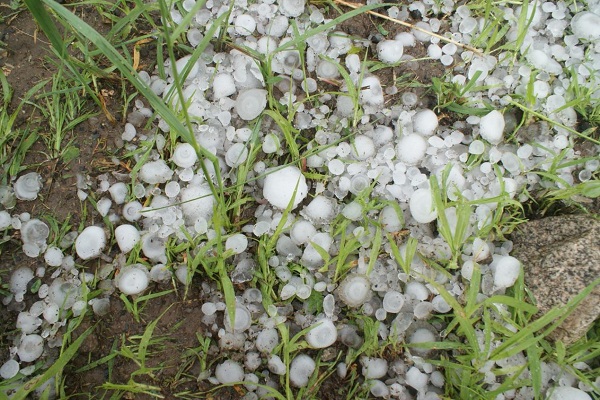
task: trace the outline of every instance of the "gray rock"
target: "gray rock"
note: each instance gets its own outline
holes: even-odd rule
[[[519,226],[518,231],[512,234],[513,245],[513,255],[523,263],[526,284],[535,297],[541,316],[554,307],[565,305],[595,280],[600,278],[600,221],[585,215],[568,215],[551,217],[529,222]],[[590,326],[600,315],[600,285],[597,285],[593,290],[549,337],[554,340],[560,340],[567,344],[572,343],[585,335]]]

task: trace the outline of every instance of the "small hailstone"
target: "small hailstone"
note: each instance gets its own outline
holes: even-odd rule
[[[268,361],[267,366],[270,372],[276,375],[285,375],[286,371],[286,366],[278,355],[271,355]]]
[[[404,296],[400,293],[394,290],[386,292],[383,301],[383,308],[386,312],[391,313],[398,313],[402,308],[404,304]]]
[[[422,135],[412,133],[401,138],[397,146],[397,155],[401,161],[409,165],[414,165],[421,161],[424,157],[428,148],[428,144]]]
[[[133,222],[141,218],[141,214],[140,212],[143,208],[142,204],[137,201],[127,202],[123,207],[123,211],[122,209],[123,216],[127,221],[132,222]]]
[[[328,166],[329,172],[333,175],[334,175],[338,176],[343,174],[345,169],[345,164],[340,160],[336,158],[328,162]]]
[[[243,381],[244,377],[244,371],[241,365],[233,360],[227,360],[217,366],[215,372],[215,376],[218,381],[222,384],[228,384]]]
[[[391,64],[399,62],[403,54],[403,43],[398,40],[383,40],[377,44],[377,53],[379,60],[386,63]]]
[[[254,88],[242,91],[237,97],[234,108],[240,118],[247,121],[257,118],[263,111],[266,107],[267,101],[267,90]]]
[[[438,126],[438,117],[432,110],[428,109],[423,109],[415,114],[412,118],[414,132],[422,135],[428,137],[433,135]]]
[[[505,126],[505,122],[504,117],[499,111],[493,110],[485,116],[481,117],[480,122],[480,133],[481,137],[489,142],[489,143],[496,144],[500,143],[503,137],[503,131]]]
[[[571,27],[574,35],[578,38],[587,40],[592,41],[600,39],[600,15],[589,11],[585,11],[575,14],[571,20]]]
[[[437,312],[441,313],[445,313],[450,312],[452,308],[451,307],[441,295],[437,295],[437,296],[433,298],[432,302],[433,309]]]
[[[545,52],[541,50],[532,50],[526,55],[529,61],[535,68],[546,72],[550,74],[559,75],[562,71],[562,65],[555,60],[549,55]]]
[[[300,16],[304,11],[306,2],[303,0],[279,0],[279,11],[285,16],[294,18]]]
[[[353,201],[353,202],[347,204],[342,210],[342,215],[346,218],[353,221],[358,221],[362,216],[362,214],[363,210],[361,205],[357,202]]]
[[[519,260],[511,256],[495,256],[491,266],[494,273],[494,287],[496,290],[510,287],[514,285],[521,271],[521,264]]]
[[[81,259],[86,260],[100,256],[107,243],[106,234],[102,228],[94,226],[87,227],[80,233],[75,242],[75,247],[77,254]]]
[[[359,160],[365,160],[370,157],[372,157],[375,153],[375,146],[373,140],[367,136],[363,135],[359,135],[354,138],[354,142],[352,145],[352,153],[355,158]]]
[[[479,155],[484,153],[485,149],[485,143],[480,140],[475,140],[469,144],[468,150],[470,154]]]
[[[409,203],[409,208],[412,216],[417,222],[424,223],[429,223],[437,218],[437,211],[433,202],[432,193],[430,189],[423,188],[415,191],[411,196]]]
[[[208,221],[211,217],[213,212],[214,197],[210,188],[208,185],[194,185],[190,184],[185,188],[181,189],[180,193],[181,207],[187,224],[193,224],[201,218]]]
[[[414,281],[407,283],[405,290],[406,297],[410,297],[418,300],[423,301],[427,299],[429,295],[429,291],[425,285],[419,282]]]
[[[548,390],[549,395],[546,400],[593,400],[586,392],[577,388],[565,386],[559,386]]]
[[[380,358],[368,357],[364,356],[360,358],[360,362],[362,366],[362,373],[365,379],[378,379],[383,377],[387,374],[388,370],[388,363],[386,359]]]
[[[248,309],[245,305],[241,304],[236,304],[235,313],[234,324],[232,328],[230,319],[228,315],[225,316],[225,322],[224,324],[227,331],[238,333],[246,331],[251,325],[252,321],[252,317]]]
[[[183,168],[187,168],[191,167],[195,164],[198,159],[196,152],[191,144],[187,143],[178,143],[176,146],[172,156],[172,160],[178,167]]]
[[[138,230],[135,226],[128,224],[124,224],[117,227],[114,232],[115,238],[119,247],[122,252],[126,254],[130,252],[137,244],[140,240],[140,234]]]
[[[375,106],[380,106],[384,104],[383,90],[381,86],[380,80],[375,76],[368,76],[363,79],[361,83],[360,100],[365,104]]]
[[[192,56],[188,55],[177,60],[175,64],[175,68],[179,76],[182,77],[184,70],[189,69],[188,73],[185,80],[190,80],[194,79],[200,70],[199,63],[197,62],[190,66],[187,65],[190,63]]]
[[[286,209],[293,197],[292,209],[296,208],[299,204],[308,195],[308,188],[305,177],[297,167],[293,166],[288,166],[276,171],[268,173],[265,179],[263,189],[263,195],[270,204],[281,209]]]
[[[306,333],[305,338],[307,342],[311,347],[316,349],[329,347],[336,341],[337,337],[337,330],[335,326],[331,320],[324,318],[314,323],[311,327],[310,331]]]
[[[304,387],[306,386],[316,367],[315,361],[309,356],[305,354],[299,354],[291,361],[290,371],[289,375],[291,384],[296,387]]]
[[[295,222],[290,233],[290,238],[298,245],[307,244],[313,236],[318,232],[311,222],[301,219]]]
[[[19,363],[15,360],[10,360],[6,361],[0,368],[0,377],[4,379],[10,379],[17,375],[20,369]]]
[[[42,323],[41,319],[29,312],[20,312],[17,318],[16,324],[16,328],[20,330],[22,333],[27,334],[33,333]]]
[[[426,388],[428,380],[428,374],[422,373],[419,369],[415,367],[411,367],[407,372],[405,378],[406,384],[412,387],[418,391],[424,391]]]

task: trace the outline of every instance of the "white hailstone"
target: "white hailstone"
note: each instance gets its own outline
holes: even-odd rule
[[[429,291],[425,285],[420,282],[412,281],[407,284],[405,288],[405,295],[414,299],[418,300],[423,301],[427,299],[429,295]]]
[[[61,265],[63,261],[64,257],[63,253],[61,249],[55,246],[50,246],[46,251],[44,255],[44,259],[47,265],[53,267],[57,267]]]
[[[247,36],[252,35],[256,28],[256,23],[255,18],[248,14],[241,14],[236,17],[234,25],[235,32],[239,35],[243,36]]]
[[[292,227],[290,234],[290,237],[294,243],[298,245],[307,244],[310,240],[317,232],[316,228],[308,220],[301,219],[296,221]]]
[[[249,152],[248,148],[242,143],[235,143],[228,149],[225,156],[225,160],[226,164],[230,167],[237,167],[243,164],[247,160]]]
[[[141,264],[134,264],[125,267],[120,270],[119,274],[115,279],[118,288],[124,295],[137,295],[143,292],[148,286],[150,279],[150,275],[146,267]]]
[[[354,142],[352,144],[352,153],[355,158],[359,160],[365,160],[375,155],[376,151],[374,142],[370,137],[363,135],[359,135],[354,138]]]
[[[475,140],[469,144],[468,150],[470,154],[479,155],[484,153],[485,149],[485,144],[480,140]]]
[[[8,212],[4,210],[0,211],[0,230],[2,230],[6,229],[10,227],[12,222],[12,218]]]
[[[242,366],[238,363],[229,359],[218,365],[215,370],[215,376],[218,381],[222,384],[229,384],[243,381],[244,377],[244,371]]]
[[[54,324],[54,323],[58,322],[60,315],[60,308],[58,304],[54,303],[49,303],[46,307],[43,312],[43,316],[46,321],[50,324]]]
[[[187,65],[191,62],[192,55],[188,55],[183,57],[176,61],[175,66],[177,73],[180,78],[186,69],[189,70],[185,80],[191,80],[195,78],[199,71],[200,67],[197,60],[193,65]]]
[[[434,204],[431,189],[423,188],[415,191],[411,196],[409,203],[409,209],[413,218],[418,222],[423,223],[427,223],[431,222],[437,218],[437,211]]]
[[[178,167],[183,168],[190,168],[195,164],[198,159],[197,154],[192,145],[188,143],[178,143],[175,148],[172,155],[171,159]]]
[[[383,40],[377,44],[377,53],[379,60],[385,63],[391,64],[399,62],[403,54],[403,42],[396,40]]]
[[[21,341],[17,350],[17,354],[22,362],[31,362],[36,360],[42,355],[44,348],[44,343],[43,339],[40,335],[34,334],[29,334],[22,337]]]
[[[329,319],[323,318],[316,322],[311,325],[310,331],[306,333],[305,337],[306,341],[311,347],[316,349],[329,347],[336,341],[337,337],[337,330],[333,322]]]
[[[369,381],[370,391],[373,396],[377,398],[389,398],[390,394],[390,390],[386,384],[383,381],[375,379]]]
[[[279,37],[283,36],[286,32],[289,26],[289,21],[287,17],[283,15],[278,15],[271,19],[265,28],[265,34],[275,37]]]
[[[180,193],[181,188],[179,182],[175,181],[169,181],[165,186],[164,191],[165,195],[170,198],[174,198],[175,197]]]
[[[22,333],[27,334],[33,333],[42,323],[42,320],[36,316],[33,315],[29,312],[20,312],[17,318],[16,324],[16,328],[20,330]]]
[[[352,221],[357,221],[361,219],[362,217],[363,210],[361,204],[355,201],[351,201],[353,202],[347,204],[342,210],[342,215],[346,218]]]
[[[0,368],[0,377],[4,379],[10,379],[17,375],[20,369],[19,363],[15,360],[10,360],[6,361]]]
[[[305,354],[299,354],[293,359],[291,363],[289,377],[290,375],[290,381],[293,386],[301,388],[302,387],[306,387],[310,378],[314,372],[316,365],[315,361],[309,356]]]
[[[328,60],[320,60],[317,65],[316,70],[317,75],[319,78],[332,80],[338,78],[340,75],[338,68],[334,63]]]
[[[409,165],[414,165],[420,162],[425,156],[428,146],[426,139],[421,135],[414,133],[412,133],[401,138],[397,146],[397,154],[399,159],[403,162]]]
[[[425,390],[427,386],[428,378],[428,374],[422,373],[419,369],[415,367],[411,367],[407,372],[405,376],[405,383],[420,392]]]
[[[306,1],[304,0],[278,0],[279,7],[279,11],[285,16],[294,18],[300,16],[304,12]]]
[[[169,168],[165,161],[161,159],[162,160],[158,160],[145,163],[141,168],[138,174],[138,176],[143,182],[154,185],[155,184],[164,183],[171,179],[173,175],[173,171]]]
[[[359,307],[370,299],[372,295],[371,284],[367,276],[356,274],[350,274],[341,282],[337,290],[340,300],[349,307]]]
[[[404,47],[411,47],[415,46],[416,42],[416,40],[415,36],[408,32],[401,32],[396,35],[394,39],[401,42],[402,43]]]
[[[58,278],[53,281],[49,288],[47,298],[49,302],[60,306],[62,310],[66,310],[72,307],[75,302],[77,301],[81,294],[81,287],[77,284],[65,280],[61,278]]]
[[[213,91],[213,96],[214,100],[219,100],[225,97],[228,97],[236,92],[236,88],[234,79],[231,74],[224,73],[220,73],[215,76],[212,87]]]
[[[251,325],[252,321],[252,317],[250,312],[246,306],[240,303],[236,304],[235,313],[233,324],[233,328],[231,325],[231,321],[229,317],[228,313],[226,313],[224,320],[225,329],[229,332],[240,333],[246,331]]]
[[[402,308],[404,304],[404,296],[400,293],[394,290],[386,292],[383,299],[383,308],[386,312],[391,313],[399,313]]]
[[[475,238],[472,247],[473,261],[478,262],[482,261],[486,259],[490,256],[490,250],[489,246],[486,241],[485,241],[480,238]]]
[[[264,153],[269,154],[275,153],[275,152],[281,148],[280,142],[278,138],[275,134],[270,133],[266,135],[262,144],[262,149]]]
[[[214,197],[210,188],[208,185],[196,185],[190,184],[185,188],[181,189],[180,194],[181,207],[187,224],[191,225],[197,222],[201,218],[207,221],[211,219],[213,213]]]
[[[445,380],[444,376],[441,372],[436,370],[437,371],[433,371],[430,375],[430,381],[432,385],[439,388],[443,388],[444,386]]]
[[[102,228],[95,226],[88,226],[78,236],[75,242],[75,247],[77,254],[81,259],[86,260],[98,257],[104,249],[107,243],[106,233]]]
[[[127,197],[128,193],[128,189],[126,184],[122,182],[118,182],[114,184],[108,189],[108,190],[114,202],[119,205],[124,203]]]
[[[285,364],[278,355],[271,355],[268,361],[267,366],[270,372],[276,375],[285,375],[286,371],[286,367]]]
[[[30,172],[18,178],[15,182],[13,186],[14,193],[17,199],[30,201],[36,199],[38,194],[41,189],[42,185],[42,179],[41,175],[36,172]]]
[[[248,245],[248,241],[247,237],[243,234],[239,233],[231,236],[226,241],[225,246],[226,250],[233,250],[234,254],[240,254],[245,251]]]
[[[204,36],[199,29],[193,28],[188,30],[186,34],[189,44],[194,47],[197,47],[201,42],[204,38]],[[158,94],[162,93],[161,91],[160,93],[156,93]]]
[[[151,269],[149,273],[150,275],[150,279],[155,282],[165,282],[171,279],[171,273],[166,265],[162,264],[155,264]]]
[[[428,318],[433,310],[433,306],[430,302],[424,301],[422,301],[415,305],[414,310],[414,314],[415,318],[420,319],[424,319]]]
[[[521,264],[519,260],[511,256],[495,256],[490,266],[492,268],[494,275],[494,289],[504,289],[513,286],[518,278],[521,271]]]
[[[38,219],[31,219],[23,223],[21,227],[21,239],[24,244],[31,244],[41,248],[41,247],[45,247],[46,241],[49,235],[49,227],[43,222]],[[14,227],[15,220],[11,221]]]
[[[114,232],[115,238],[119,247],[122,252],[126,254],[130,252],[137,244],[140,240],[140,234],[138,230],[135,226],[128,224],[124,224],[117,227]]]
[[[571,26],[573,33],[577,38],[589,40],[591,41],[600,39],[600,15],[589,11],[584,11],[576,14],[571,20]]]
[[[271,36],[263,36],[258,40],[257,45],[257,51],[262,54],[264,55],[268,55],[272,54],[274,50],[278,47],[278,40]]]
[[[480,133],[481,137],[487,141],[492,144],[497,144],[501,142],[503,137],[503,131],[505,126],[505,122],[504,117],[499,111],[495,110],[480,118]]]
[[[336,216],[338,207],[337,203],[334,199],[326,197],[322,195],[317,195],[302,211],[300,214],[309,221],[314,224],[320,225],[321,224],[329,224]]]
[[[589,394],[577,388],[564,386],[559,386],[548,390],[549,395],[546,400],[592,400]]]
[[[450,312],[452,308],[451,307],[441,295],[437,295],[437,296],[433,298],[431,304],[432,302],[433,309],[437,312],[441,313],[445,313]]]
[[[441,59],[441,58],[443,54],[442,49],[436,44],[430,44],[427,49],[427,53],[430,58],[434,60],[436,60]]]
[[[328,165],[329,172],[334,175],[338,176],[343,174],[346,166],[344,162],[336,158],[329,161],[327,167]]]
[[[363,79],[361,83],[360,97],[361,103],[374,106],[380,106],[384,104],[383,90],[381,86],[380,80],[375,76],[368,76]]]
[[[321,255],[316,249],[314,245],[319,246],[324,252],[329,252],[331,245],[333,240],[329,234],[325,232],[319,232],[312,237],[309,244],[305,249],[301,258],[301,260],[306,266],[311,267],[317,267],[322,265],[324,260]]]
[[[125,204],[122,211],[123,216],[127,221],[132,222],[137,221],[143,215],[139,212],[142,210],[143,206],[140,202],[136,201],[132,201]]]
[[[108,198],[104,197],[99,200],[96,205],[97,210],[100,215],[104,217],[108,214],[112,205],[112,201]]]
[[[259,352],[267,354],[272,352],[279,344],[279,338],[278,331],[274,328],[264,328],[257,336],[255,342],[256,347]]]
[[[552,59],[550,55],[545,52],[541,50],[532,50],[526,55],[529,61],[535,68],[546,72],[550,74],[559,75],[562,71],[562,66],[556,60]]]
[[[412,118],[413,126],[413,131],[422,135],[428,137],[433,135],[438,126],[438,118],[436,114],[432,110],[428,109],[423,109],[415,114]]]
[[[371,357],[363,356],[359,359],[362,366],[362,373],[365,379],[378,379],[383,377],[387,374],[388,370],[388,363],[386,359]]]
[[[263,193],[264,198],[272,205],[281,209],[286,209],[293,198],[291,209],[295,209],[299,204],[308,195],[308,188],[305,177],[297,167],[293,166],[288,166],[281,169],[268,173],[264,180]]]
[[[395,208],[391,206],[385,206],[381,211],[379,217],[381,223],[383,228],[387,232],[397,232],[401,230],[403,224]]]
[[[151,260],[166,263],[166,238],[160,237],[157,232],[148,232],[141,237],[141,249],[144,255]]]
[[[248,89],[241,92],[237,96],[234,108],[240,118],[247,121],[257,118],[263,111],[266,107],[267,103],[267,91],[263,89],[254,88],[252,89]]]

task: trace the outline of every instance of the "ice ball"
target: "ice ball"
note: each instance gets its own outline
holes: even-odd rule
[[[352,153],[355,158],[359,160],[365,160],[370,157],[372,157],[375,153],[375,146],[373,141],[370,137],[363,135],[359,135],[354,138],[354,142],[352,146]]]
[[[292,361],[290,368],[290,380],[291,384],[297,387],[303,387],[307,386],[308,382],[314,371],[316,367],[315,361],[309,356],[305,354],[298,354]]]
[[[521,269],[521,264],[519,260],[511,256],[496,256],[490,266],[494,272],[494,289],[504,289],[513,286],[519,276]]]
[[[337,203],[334,199],[326,197],[322,195],[317,195],[302,211],[301,215],[314,224],[328,224],[337,216]]]
[[[229,384],[243,381],[244,377],[244,371],[241,365],[233,360],[227,360],[217,366],[215,372],[215,376],[218,381],[222,384]]]
[[[106,234],[102,228],[94,226],[87,227],[80,233],[75,242],[75,247],[77,254],[81,259],[86,260],[98,257],[101,254],[105,247],[107,242]]]
[[[190,168],[195,164],[198,159],[196,152],[191,144],[187,143],[178,143],[176,146],[172,156],[172,160],[178,167],[183,168]]]
[[[494,110],[489,113],[480,119],[480,133],[481,137],[487,141],[492,144],[496,144],[500,143],[503,137],[503,132],[505,125],[505,121],[503,116],[498,110]]]
[[[431,222],[437,218],[437,211],[434,204],[431,189],[423,188],[415,191],[412,195],[409,201],[409,207],[412,217],[418,222],[423,223],[427,223]]]
[[[116,284],[120,291],[126,295],[137,295],[144,291],[148,286],[150,279],[150,275],[146,267],[141,264],[134,264],[121,269],[119,274],[116,279]]]
[[[362,367],[362,372],[363,376],[367,379],[378,379],[383,377],[387,374],[388,370],[388,361],[382,358],[369,357],[363,356],[360,360]]]
[[[140,234],[138,230],[135,226],[128,224],[124,224],[117,227],[114,232],[115,238],[120,249],[125,254],[130,252],[137,244],[140,240]]]
[[[267,91],[263,89],[254,88],[242,91],[237,97],[235,104],[235,110],[240,118],[247,121],[257,118],[263,111],[266,107],[267,101]]]
[[[403,45],[401,41],[395,40],[383,40],[377,44],[377,53],[379,60],[385,63],[391,64],[399,62],[403,54]]]
[[[422,391],[426,389],[427,383],[429,378],[427,374],[423,373],[416,367],[411,367],[407,372],[405,378],[406,384],[412,387],[418,391]]]
[[[4,379],[10,379],[17,375],[20,369],[19,363],[15,360],[7,360],[0,368],[0,377]]]
[[[143,182],[154,185],[155,184],[164,183],[171,179],[173,175],[173,171],[169,168],[165,161],[161,159],[162,160],[158,160],[145,163],[141,168],[138,174],[138,176]]]
[[[311,347],[316,349],[329,347],[336,341],[337,337],[337,330],[333,322],[329,319],[324,318],[311,325],[310,331],[304,336],[307,342]]]
[[[304,176],[298,168],[294,166],[288,166],[281,169],[268,173],[264,182],[263,195],[270,204],[281,209],[286,209],[293,198],[291,209],[295,209],[299,204],[308,195],[308,187]]]
[[[352,274],[345,278],[339,286],[337,290],[340,300],[348,306],[351,307],[359,307],[371,298],[372,293],[370,289],[371,285],[369,280],[366,275]]]
[[[418,112],[414,115],[412,119],[413,125],[413,131],[421,135],[429,137],[434,133],[438,126],[438,117],[431,109],[425,109]]]
[[[571,23],[571,27],[574,35],[579,38],[589,40],[591,41],[600,39],[600,15],[594,13],[589,11],[585,11],[578,13],[572,18]]]
[[[30,334],[28,335],[24,335],[17,350],[17,353],[21,361],[26,362],[31,362],[36,360],[42,355],[44,348],[44,343],[43,339],[40,335],[34,334]]]
[[[409,165],[415,165],[424,158],[428,147],[428,143],[423,136],[415,133],[412,133],[401,138],[397,146],[397,155],[401,161]]]
[[[548,390],[550,394],[546,400],[592,400],[592,398],[585,392],[577,388],[572,387],[562,386],[563,387],[558,387]]]

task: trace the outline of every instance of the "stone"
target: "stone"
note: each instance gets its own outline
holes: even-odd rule
[[[539,310],[539,315],[543,315],[554,307],[565,305],[574,297],[600,277],[600,221],[586,215],[566,215],[546,218],[528,222],[518,227],[516,232],[512,234],[513,246],[512,254],[523,263],[526,284],[533,294]],[[555,341],[559,340],[569,345],[583,337],[600,314],[600,285],[597,285],[591,292],[549,337]]]

